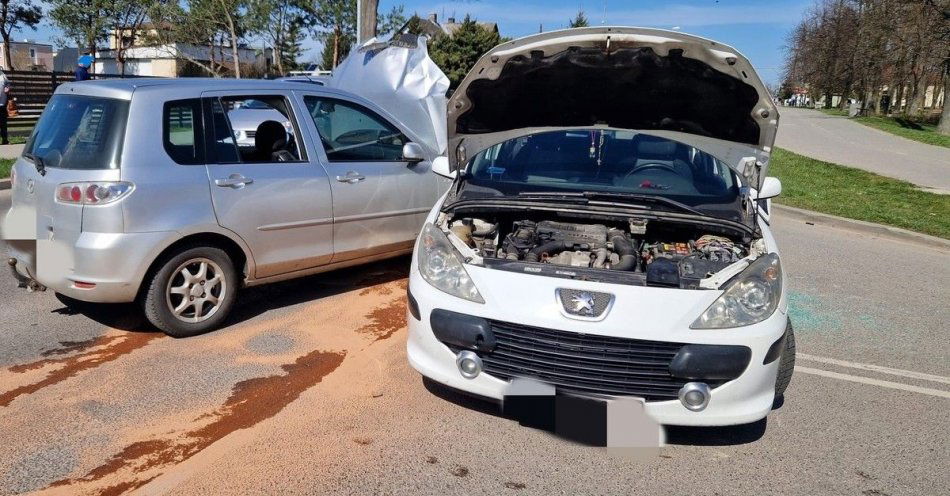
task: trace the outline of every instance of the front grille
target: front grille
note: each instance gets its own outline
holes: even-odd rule
[[[245,132],[245,136],[250,139],[256,137],[256,130],[246,130]]]
[[[532,327],[502,322],[492,321],[491,326],[498,346],[490,353],[482,352],[483,370],[491,375],[506,380],[516,377],[531,377],[553,385],[559,390],[579,393],[642,397],[649,401],[676,400],[679,390],[688,380],[671,377],[669,370],[670,362],[684,344],[600,336]],[[711,388],[721,383],[707,382]]]

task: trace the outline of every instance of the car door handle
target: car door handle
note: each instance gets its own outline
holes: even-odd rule
[[[355,171],[347,171],[346,175],[340,176],[336,176],[337,181],[346,183],[353,184],[357,183],[366,179],[365,175],[362,175]]]
[[[253,183],[253,179],[245,177],[239,174],[231,174],[228,178],[224,179],[219,178],[215,180],[215,185],[221,187],[240,188],[248,184]]]

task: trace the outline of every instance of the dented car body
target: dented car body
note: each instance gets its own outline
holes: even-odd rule
[[[435,162],[432,170],[454,178],[453,185],[430,213],[417,242],[410,276],[408,356],[413,367],[429,379],[480,396],[503,401],[513,380],[526,377],[554,387],[561,394],[642,399],[645,412],[664,425],[725,425],[752,422],[765,417],[788,385],[795,357],[779,252],[768,226],[769,199],[780,193],[780,182],[766,175],[779,118],[769,94],[747,59],[729,46],[680,33],[634,28],[599,27],[547,33],[504,43],[483,56],[448,102],[447,160]]]

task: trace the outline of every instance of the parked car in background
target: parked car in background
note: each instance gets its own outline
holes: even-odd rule
[[[239,148],[254,148],[257,128],[265,121],[274,121],[282,124],[286,133],[285,140],[290,141],[294,140],[293,127],[287,115],[265,101],[254,99],[228,101],[230,107],[227,111],[228,119],[234,132],[234,136]]]
[[[173,336],[187,336],[213,329],[225,321],[239,288],[287,279],[408,253],[427,213],[449,182],[429,171],[438,151],[421,143],[416,134],[384,109],[348,91],[285,81],[207,79],[138,79],[61,84],[47,106],[12,173],[12,207],[3,221],[14,275],[32,289],[48,288],[68,298],[88,302],[138,302],[153,325]]]
[[[553,392],[604,401],[635,398],[650,417],[665,425],[725,425],[752,422],[764,418],[791,381],[795,349],[778,246],[769,229],[769,199],[781,193],[780,181],[765,175],[778,124],[777,108],[749,61],[730,46],[677,32],[621,27],[597,27],[544,33],[501,44],[481,58],[448,101],[448,159],[438,159],[433,170],[455,180],[445,197],[431,210],[417,242],[409,280],[408,359],[424,377],[477,396],[503,401],[517,379],[539,382]]]

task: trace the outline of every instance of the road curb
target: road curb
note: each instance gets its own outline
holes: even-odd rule
[[[0,179],[0,190],[7,190],[11,188],[11,183],[10,179]]]
[[[945,251],[950,251],[950,240],[908,230],[869,222],[851,219],[773,203],[772,208],[783,215],[807,222],[856,231],[871,235],[886,237],[902,241],[922,244]]]

